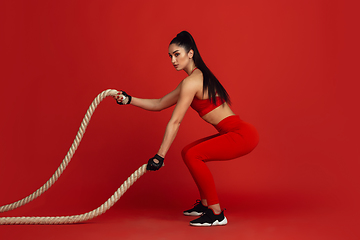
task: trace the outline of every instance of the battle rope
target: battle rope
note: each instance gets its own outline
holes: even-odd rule
[[[0,225],[9,224],[69,224],[87,221],[104,213],[113,206],[134,182],[146,172],[146,164],[144,164],[129,177],[107,201],[95,210],[80,215],[49,217],[0,217]],[[71,146],[67,154],[56,171],[48,181],[40,188],[28,196],[16,202],[9,204],[0,207],[0,212],[10,211],[26,204],[38,197],[52,186],[58,179],[69,163],[80,143],[93,113],[100,102],[105,98],[109,96],[115,96],[119,92],[116,90],[108,89],[99,94],[94,100],[87,111],[72,145]]]
[[[96,217],[104,213],[112,207],[128,189],[131,185],[145,173],[146,173],[146,168],[147,164],[144,164],[129,177],[117,190],[108,200],[99,207],[89,212],[83,214],[77,215],[67,216],[45,217],[4,217],[0,218],[0,225],[5,225],[5,224],[9,225],[22,224],[49,224],[47,225],[54,224],[72,224],[87,221]]]

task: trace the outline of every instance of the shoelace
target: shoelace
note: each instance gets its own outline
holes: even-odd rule
[[[195,206],[201,203],[201,200],[196,200],[196,203],[192,205]]]

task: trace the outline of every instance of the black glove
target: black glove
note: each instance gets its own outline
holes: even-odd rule
[[[121,105],[125,105],[130,104],[132,97],[125,92],[126,91],[120,91],[123,92],[119,95],[121,96],[116,98],[116,102]]]
[[[165,159],[157,154],[152,158],[150,158],[148,162],[146,170],[147,168],[147,170],[156,171],[158,170],[163,166],[164,160]],[[154,162],[154,159],[156,159],[160,162],[156,163]]]

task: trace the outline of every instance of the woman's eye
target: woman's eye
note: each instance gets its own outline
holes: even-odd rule
[[[175,53],[176,58],[178,55],[179,57],[179,53]]]

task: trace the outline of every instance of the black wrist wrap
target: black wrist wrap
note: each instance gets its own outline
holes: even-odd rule
[[[157,153],[154,157],[149,159],[147,166],[147,170],[151,170],[154,171],[158,170],[163,166],[164,158],[160,156]],[[154,162],[153,159],[156,159],[160,162],[156,163]]]
[[[124,91],[122,91],[122,94],[125,98],[126,102],[120,101],[122,102],[117,101],[118,104],[122,105],[126,105],[131,103],[132,97],[129,95]]]

